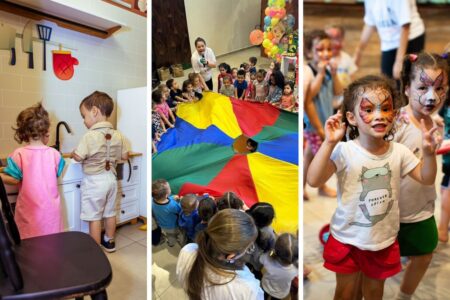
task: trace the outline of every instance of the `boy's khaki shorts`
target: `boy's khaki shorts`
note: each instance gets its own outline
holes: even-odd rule
[[[115,176],[111,171],[94,175],[84,175],[81,186],[81,214],[80,218],[85,221],[93,221],[102,220],[102,219],[116,216],[116,206],[117,184],[117,180]]]

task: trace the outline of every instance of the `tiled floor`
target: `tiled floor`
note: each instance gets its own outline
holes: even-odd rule
[[[152,247],[152,299],[159,300],[183,300],[188,299],[186,295],[179,284],[176,279],[175,272],[178,254],[181,248],[177,245],[172,248],[168,248],[166,244],[156,247]],[[249,57],[254,56],[258,58],[257,69],[262,68],[267,69],[271,60],[260,56],[260,52],[258,47],[253,47],[241,51],[226,55],[217,58],[217,64],[224,62],[228,63],[231,67],[239,67],[240,63],[247,62]],[[174,78],[181,86],[182,82],[186,79],[191,69],[184,70],[184,77]],[[218,69],[213,69],[213,76],[214,90],[217,91],[217,83]]]
[[[111,283],[107,289],[108,296],[110,300],[147,300],[147,232],[138,229],[143,223],[138,223],[133,225],[129,224],[118,228],[116,236],[116,247],[117,251],[113,253],[106,253],[107,256],[112,266],[113,272],[113,278]]]

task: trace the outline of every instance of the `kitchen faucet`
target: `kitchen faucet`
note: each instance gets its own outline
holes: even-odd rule
[[[60,144],[59,133],[59,129],[60,125],[64,125],[64,126],[69,134],[72,133],[67,123],[63,121],[61,121],[57,123],[56,130],[56,139],[54,147],[53,145],[52,147],[59,151],[60,151]]]

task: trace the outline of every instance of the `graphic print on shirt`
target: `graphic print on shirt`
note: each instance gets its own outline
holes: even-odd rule
[[[363,227],[371,227],[385,218],[392,208],[394,201],[392,198],[391,175],[391,171],[388,162],[383,167],[381,167],[370,169],[363,167],[361,172],[360,179],[362,186],[362,191],[359,198],[360,203],[359,206],[365,218],[369,221],[368,223],[356,222],[351,222],[348,224]]]

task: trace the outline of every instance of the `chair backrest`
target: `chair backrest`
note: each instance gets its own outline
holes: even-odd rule
[[[16,225],[12,211],[11,206],[8,200],[6,190],[2,180],[0,176],[0,195],[2,211],[4,215],[6,218],[7,224],[7,228],[11,237],[15,243],[16,245],[20,244],[21,238],[20,240],[20,236],[17,225]]]
[[[7,219],[9,214],[12,221],[8,220],[8,224],[9,229],[14,228],[17,232],[16,237],[18,237],[20,244],[20,237],[18,233],[17,227],[14,221],[9,203],[7,197],[6,191],[0,176],[0,195],[2,206],[2,213],[0,213],[0,258],[3,268],[11,283],[14,288],[18,290],[23,288],[23,279],[18,265],[16,261],[11,241],[8,235],[6,225],[4,221],[3,214],[5,214]],[[11,232],[13,239],[15,234]]]

